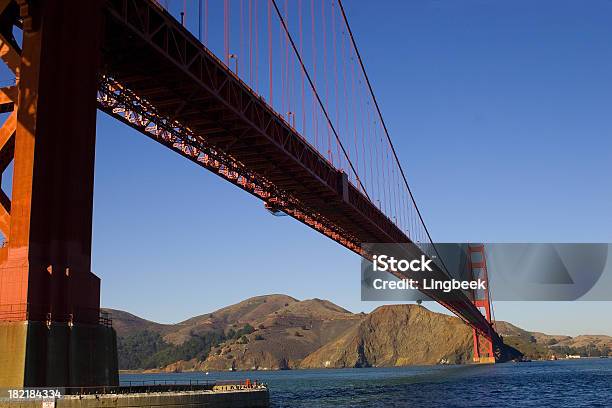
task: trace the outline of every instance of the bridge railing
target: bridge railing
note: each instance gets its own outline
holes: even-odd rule
[[[211,391],[246,390],[261,389],[266,387],[265,383],[257,380],[205,380],[197,379],[175,380],[121,380],[119,386],[94,386],[72,387],[64,387],[61,391],[66,395],[88,395],[111,394],[126,394],[141,393],[164,392],[199,391]]]

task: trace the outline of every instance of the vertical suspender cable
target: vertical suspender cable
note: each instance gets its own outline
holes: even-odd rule
[[[290,122],[291,118],[288,112],[290,111],[288,98],[289,92],[289,84],[288,80],[289,76],[289,41],[287,38],[288,33],[283,33],[283,27],[280,23],[278,26],[278,37],[283,39],[282,44],[285,50],[285,56],[284,60],[281,58],[284,68],[281,73],[281,81],[283,85],[282,100],[282,111],[283,115],[287,118],[287,122]],[[287,0],[285,0],[284,7],[284,13],[285,21],[287,21]],[[281,46],[281,50],[283,49]]]
[[[287,95],[288,103],[288,109],[292,112],[291,119],[291,124],[295,129],[296,115],[295,116],[296,111],[297,103],[294,103],[295,89],[295,65],[293,55],[289,50],[289,43],[287,40],[288,66],[290,67],[288,70],[288,97]],[[286,20],[289,21],[290,10],[288,0],[285,0],[286,12]]]
[[[198,38],[201,43],[202,41],[202,23],[203,5],[202,0],[198,0]]]
[[[301,130],[302,134],[306,134],[306,117],[305,96],[305,92],[304,73],[300,70],[301,74],[300,76],[301,82],[301,99],[302,121],[302,126]],[[300,53],[303,54],[303,25],[302,4],[302,0],[298,0],[299,35],[300,47]]]
[[[247,7],[247,11],[248,21],[247,32],[248,56],[248,83],[251,88],[253,88],[252,73],[252,11],[251,4],[252,0],[248,0]],[[245,79],[247,78],[245,75]]]
[[[204,40],[208,47],[208,0],[204,0],[204,18],[205,22],[204,27]]]
[[[259,75],[258,71],[259,51],[259,45],[258,12],[257,14],[258,7],[255,6],[253,9],[253,16],[255,28],[254,30],[255,34],[254,43],[255,41],[255,56],[254,67],[255,87],[258,93],[260,93],[259,86]]]
[[[328,108],[329,104],[328,75],[327,74],[327,40],[326,27],[325,4],[325,0],[321,0],[322,31],[323,41],[323,77],[325,92],[325,106]],[[328,158],[334,165],[333,154],[331,148],[331,135],[329,130],[329,126],[326,126],[327,140],[327,148]]]
[[[230,26],[229,19],[229,12],[230,14],[229,5],[229,0],[224,0],[224,58],[228,67],[229,67],[229,63],[230,47],[229,43],[230,39],[229,40],[230,33],[229,24]]]
[[[317,72],[317,62],[316,41],[315,18],[315,8],[314,4],[315,0],[311,0],[311,32],[312,48],[313,70],[313,75],[314,81],[316,84]],[[312,111],[314,135],[314,144],[317,149],[319,148],[318,143],[318,125],[316,111],[316,107],[315,96],[313,93],[313,106]]]
[[[334,5],[333,0],[331,2],[331,15],[332,37],[333,55],[334,77],[334,91],[336,114],[336,123],[339,124],[339,105],[338,82],[338,77],[337,54],[337,46],[336,42],[337,38],[336,31],[336,25],[335,18]],[[342,162],[339,150],[339,146],[336,142],[336,150],[338,158],[340,168],[342,169]],[[357,162],[357,171],[358,169],[358,160]]]
[[[273,104],[273,83],[272,72],[273,74],[272,67],[272,39],[271,16],[271,5],[273,0],[268,0],[267,15],[268,42],[268,54],[269,76],[269,102],[271,107]]]
[[[247,66],[246,61],[245,55],[246,55],[244,43],[244,0],[239,0],[240,6],[240,37],[238,41],[238,56],[236,60],[236,75],[240,76],[240,67]],[[242,61],[246,62],[243,65]],[[244,75],[245,80],[247,75]],[[244,67],[242,70],[244,71]]]
[[[370,147],[369,151],[370,169],[370,185],[373,192],[374,190],[374,183],[376,179],[374,177],[374,165],[372,148]],[[369,109],[367,114],[368,118],[368,123],[369,121]],[[371,134],[370,131],[368,134],[372,135]],[[365,135],[363,138],[365,139]]]
[[[349,119],[349,111],[353,101],[351,98],[350,100],[348,95],[347,78],[347,65],[345,48],[345,42],[343,36],[341,36],[341,53],[342,73],[344,101],[344,109],[345,113],[344,118],[345,132],[349,138],[351,133],[353,133],[355,137],[355,144],[356,142],[356,136],[354,132],[350,132]],[[357,150],[357,146],[355,146],[355,156],[357,172],[359,173],[360,170],[359,165],[359,155]],[[364,186],[368,187],[367,186],[367,179],[365,174],[363,174],[363,178]],[[338,110],[337,115],[341,114]],[[339,118],[338,121],[339,124]]]

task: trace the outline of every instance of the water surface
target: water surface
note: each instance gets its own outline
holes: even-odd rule
[[[490,365],[433,366],[395,368],[341,369],[278,371],[234,372],[155,374],[123,374],[120,380],[229,380],[250,378],[266,382],[271,390],[271,402],[273,407],[332,407],[336,408],[353,407],[513,407],[612,407],[612,359],[582,359],[545,362],[513,363]]]

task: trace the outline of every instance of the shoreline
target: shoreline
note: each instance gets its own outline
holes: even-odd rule
[[[247,372],[267,372],[290,371],[334,370],[343,370],[377,368],[384,368],[382,369],[395,368],[426,367],[441,366],[466,366],[479,365],[482,363],[467,363],[465,364],[432,364],[412,365],[390,366],[353,367],[338,367],[300,368],[278,369],[279,368],[259,369],[248,369],[244,370],[240,369],[233,370],[210,370],[206,371],[200,370],[181,370],[169,371],[162,369],[143,369],[119,370],[119,375],[126,374],[166,374],[189,373],[210,373]],[[549,359],[536,359],[528,361],[524,361],[519,363],[542,362],[569,361],[598,360],[603,359],[600,357],[582,357],[578,359],[570,358],[559,358],[555,360]],[[499,364],[518,363],[518,362],[509,361],[505,362],[499,362],[494,364]]]

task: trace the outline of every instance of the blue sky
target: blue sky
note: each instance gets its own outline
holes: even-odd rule
[[[612,1],[597,0],[586,3],[574,1],[379,1],[351,0],[345,6],[396,147],[434,239],[441,242],[612,242],[612,184],[608,182],[612,160],[612,24]],[[259,201],[102,114],[99,115],[95,194],[93,270],[103,279],[103,306],[123,309],[156,321],[174,322],[263,293],[286,293],[301,299],[316,297],[329,299],[353,311],[370,311],[379,304],[359,301],[359,259],[349,251],[287,217],[276,218],[267,213]],[[593,302],[551,303],[496,302],[496,316],[530,329],[559,333],[612,333],[608,303]]]
[[[596,0],[586,2],[553,0],[384,1],[345,0],[347,13],[404,168],[434,240],[442,242],[612,242],[612,185],[609,181],[612,159],[612,1]],[[99,112],[95,184],[93,270],[102,280],[102,306],[122,309],[155,321],[176,322],[259,294],[285,293],[298,298],[326,298],[352,311],[370,311],[380,304],[360,301],[358,256],[288,217],[272,217],[258,200]],[[611,302],[496,302],[496,317],[529,329],[555,333],[612,333]],[[211,7],[223,6],[221,1],[210,1]]]

